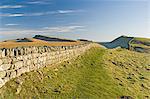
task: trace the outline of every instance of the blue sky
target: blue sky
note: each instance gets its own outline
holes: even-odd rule
[[[109,41],[119,36],[124,35],[131,36],[146,37],[150,37],[150,2],[147,0],[21,0],[4,0],[0,2],[0,40],[11,39],[21,37],[29,37],[33,36],[37,34],[41,34],[49,36],[53,36],[67,38],[76,39],[81,38],[93,40],[98,41]]]

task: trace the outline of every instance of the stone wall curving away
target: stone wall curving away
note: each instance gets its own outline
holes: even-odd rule
[[[98,44],[92,43],[82,43],[84,44],[69,46],[58,46],[54,47],[50,46],[36,46],[20,47],[7,49],[5,48],[1,48],[0,51],[0,87],[2,87],[7,82],[11,79],[17,77],[26,72],[30,72],[30,71],[38,69],[46,66],[49,65],[63,62],[64,61],[69,60],[74,57],[76,57],[92,47],[100,46]]]

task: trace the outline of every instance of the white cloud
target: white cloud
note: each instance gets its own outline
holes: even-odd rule
[[[31,34],[29,35],[34,34],[32,35],[37,34],[42,34],[57,33],[69,33],[82,30],[84,29],[84,26],[60,26],[58,27],[47,27],[36,29],[27,29],[13,28],[0,28],[0,35],[7,35],[5,36],[10,35],[20,35],[25,34],[23,35],[27,34]]]
[[[50,2],[42,1],[30,1],[32,2],[27,2],[27,4],[50,4]]]
[[[75,10],[58,10],[58,13],[63,14],[69,13],[76,12]]]
[[[85,11],[83,10],[58,10],[54,11],[43,12],[33,13],[11,13],[13,14],[9,13],[4,13],[0,14],[0,17],[14,17],[27,16],[38,16],[49,15],[62,14],[67,14],[76,13],[80,12],[78,13]]]
[[[21,5],[2,5],[1,4],[0,9],[12,9],[25,7]]]
[[[57,12],[60,14],[64,14],[75,13],[80,12],[84,12],[84,10],[58,10]]]
[[[66,32],[70,32],[75,31],[79,29],[84,28],[84,26],[63,26],[59,27],[45,27],[42,29],[46,32],[60,32],[61,33]]]
[[[23,14],[19,13],[21,14],[17,13],[12,14],[6,13],[4,14],[0,14],[0,17],[20,17],[25,15]]]
[[[5,26],[15,26],[20,24],[16,24],[10,23],[9,24],[5,24]]]

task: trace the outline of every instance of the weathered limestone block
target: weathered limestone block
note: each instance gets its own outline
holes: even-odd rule
[[[44,53],[45,51],[44,47],[41,47],[41,53]]]
[[[10,80],[10,77],[5,77],[4,76],[3,81],[4,84]]]
[[[31,54],[32,52],[32,51],[31,47],[28,47],[27,50],[28,54]]]
[[[3,62],[0,58],[0,64],[1,66]]]
[[[43,62],[44,60],[44,58],[42,57],[40,57],[38,58],[39,62]]]
[[[2,49],[2,53],[1,54],[3,59],[6,55],[6,50],[8,49]]]
[[[45,57],[46,54],[45,53],[41,53],[41,57]]]
[[[24,65],[23,61],[19,61],[15,63],[14,64],[15,69],[19,69],[19,68],[23,67],[23,63]]]
[[[50,54],[52,54],[49,56],[54,56],[55,54],[55,52],[53,50]]]
[[[49,50],[50,52],[49,47],[44,48],[46,49],[46,52],[49,52]]]
[[[24,55],[26,55],[27,54],[26,47],[23,47]]]
[[[51,53],[47,53],[47,56],[51,56]]]
[[[35,68],[37,69],[42,67],[46,67],[45,66],[44,62],[40,62],[42,63],[38,63],[40,64],[38,68],[37,67],[36,65]]]
[[[12,58],[10,59],[12,59],[12,63],[14,63],[18,61],[16,57]]]
[[[39,48],[37,46],[36,48],[36,53],[40,52],[39,51]]]
[[[17,77],[16,76],[16,71],[12,71],[10,74],[10,79]]]
[[[37,64],[38,63],[38,59],[36,58],[32,60],[34,64]]]
[[[45,61],[43,61],[43,63],[44,65],[49,64]]]
[[[46,52],[50,52],[49,48],[47,46],[46,48]]]
[[[30,67],[29,66],[27,66],[23,68],[26,68],[26,72],[30,72]]]
[[[32,65],[32,61],[31,60],[27,60],[25,64],[29,66],[31,63]]]
[[[47,52],[43,52],[45,53],[42,53],[43,57],[46,57],[47,56]]]
[[[43,61],[45,61],[46,63],[47,58],[45,57],[43,57]]]
[[[2,49],[0,49],[0,58],[2,58]]]
[[[23,58],[24,60],[28,60],[28,55],[24,55]]]
[[[32,56],[34,58],[36,58],[40,55],[37,53],[33,53]]]
[[[9,56],[10,56],[11,49],[6,49],[6,54],[4,55]]]
[[[38,69],[37,63],[36,65],[32,64],[29,66],[30,71]]]
[[[25,54],[24,48],[22,48],[20,49],[21,55],[23,55]]]
[[[33,53],[37,53],[38,51],[37,52],[37,47],[33,47],[33,49],[32,47]]]
[[[32,54],[28,54],[27,57],[27,59],[32,59]]]
[[[28,68],[27,67],[23,67],[17,70],[17,76],[19,76],[24,73],[28,71]]]
[[[44,49],[41,45],[40,49],[41,53],[44,53]]]
[[[6,71],[0,71],[0,78],[4,78],[6,75]]]
[[[51,60],[47,60],[47,64],[50,65],[52,61]]]
[[[11,64],[4,64],[0,65],[0,71],[7,70],[11,67]]]
[[[46,56],[46,61],[50,60],[51,59],[50,56]]]
[[[5,84],[4,80],[0,78],[0,87],[1,87]]]
[[[30,48],[31,54],[34,53],[34,50],[32,45]]]
[[[23,67],[21,68],[22,72],[23,73],[27,72],[29,68],[27,67]]]
[[[10,56],[13,57],[14,57],[14,49],[10,49]]]
[[[15,58],[17,58],[17,60],[23,60],[23,56],[19,56]]]

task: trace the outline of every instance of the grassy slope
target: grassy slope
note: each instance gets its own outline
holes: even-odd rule
[[[62,98],[65,99],[69,98],[92,99],[114,99],[117,97],[124,95],[130,95],[134,97],[139,97],[139,98],[147,96],[150,92],[146,89],[150,87],[149,81],[150,83],[150,76],[149,72],[146,72],[147,65],[146,61],[146,55],[132,52],[125,50],[107,50],[99,48],[93,48],[85,54],[70,62],[65,62],[60,65],[54,67],[48,67],[32,72],[23,74],[21,77],[17,78],[14,79],[9,82],[0,90],[1,92],[1,98],[17,98],[19,97],[26,98],[30,97],[35,98],[49,98],[58,99]],[[128,79],[127,76],[131,76],[132,79]],[[130,75],[130,73],[133,73],[137,76]],[[135,85],[131,83],[134,80]],[[121,63],[125,65],[122,66]],[[141,84],[145,84],[143,85],[141,87]],[[131,64],[132,66],[128,65]],[[129,54],[124,54],[127,53]],[[123,59],[126,58],[125,60]]]
[[[133,46],[136,47],[149,48],[150,48],[150,46],[148,46],[148,43],[150,45],[150,38],[140,38],[137,37],[133,38],[133,40],[129,43]],[[136,43],[138,42],[141,42],[141,44]],[[142,43],[143,43],[143,44],[142,45]]]
[[[123,49],[114,49],[112,50],[108,50],[104,57],[105,61],[105,66],[107,70],[108,71],[109,71],[110,76],[113,76],[114,80],[115,78],[121,87],[124,88],[124,93],[133,97],[136,99],[147,99],[146,97],[149,97],[150,99],[150,54],[142,53],[140,53]]]

